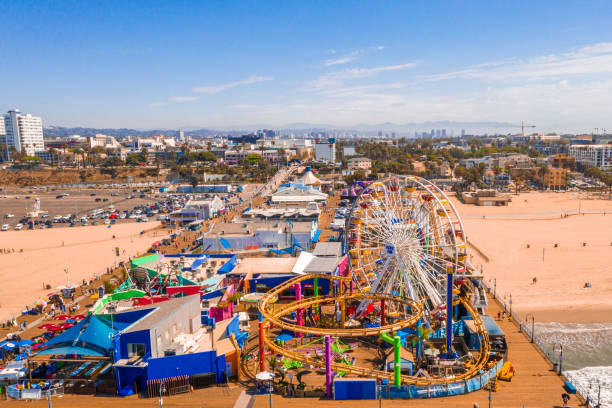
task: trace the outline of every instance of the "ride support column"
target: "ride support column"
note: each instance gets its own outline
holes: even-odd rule
[[[263,317],[261,313],[259,313],[259,323],[258,321],[259,329],[259,352],[260,368],[260,372],[265,370],[265,360],[264,337],[265,333],[264,335]]]
[[[314,295],[315,299],[317,299],[319,295],[318,281],[318,277],[315,277],[313,281],[314,281],[313,290],[314,288]],[[318,313],[319,307],[319,306],[317,303],[315,306],[315,313]]]
[[[325,376],[326,384],[326,394],[327,398],[332,398],[332,381],[331,358],[331,336],[326,334],[325,339],[325,368],[326,372]]]
[[[383,298],[381,301],[381,326],[385,326],[386,322],[385,321],[385,301]]]
[[[296,294],[296,301],[298,304],[300,303],[302,298],[301,283],[296,283],[294,286]],[[303,308],[300,308],[296,310],[296,321],[298,326],[303,326]],[[302,338],[304,333],[298,332],[297,335],[298,338]]]
[[[447,358],[451,358],[452,354],[452,340],[453,336],[452,327],[452,321],[453,299],[453,267],[448,267],[447,272],[447,306],[446,310],[447,314],[446,319],[446,344]]]
[[[341,322],[341,327],[344,328],[345,326],[346,308],[346,304],[344,299],[341,299],[340,304]],[[341,298],[344,294],[344,285],[342,281],[339,281],[339,295]]]

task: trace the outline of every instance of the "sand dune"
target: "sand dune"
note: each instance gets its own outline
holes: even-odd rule
[[[483,265],[486,281],[497,280],[497,293],[508,301],[512,293],[513,309],[523,315],[533,313],[537,321],[579,322],[612,322],[612,200],[581,200],[579,205],[576,194],[530,193],[515,196],[509,207],[478,207],[454,202],[463,218],[467,237],[489,258],[489,263],[475,251],[471,251],[474,265]],[[562,218],[559,214],[579,209],[589,212],[601,212],[601,214],[574,215]],[[586,282],[592,283],[592,288],[583,288]],[[531,283],[535,276],[537,283]]]
[[[65,268],[69,266],[70,284],[77,284],[83,280],[105,272],[107,268],[117,262],[146,251],[151,244],[162,237],[162,231],[139,234],[144,230],[150,230],[160,225],[159,222],[118,224],[110,228],[106,226],[98,226],[21,231],[0,232],[0,248],[14,248],[16,252],[9,254],[0,254],[0,321],[20,313],[25,307],[50,291],[44,289],[43,284],[49,284],[54,288],[67,283]],[[116,258],[115,247],[119,247],[121,255]]]

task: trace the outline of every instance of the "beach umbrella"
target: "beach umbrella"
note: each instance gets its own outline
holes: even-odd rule
[[[41,305],[43,307],[45,307],[47,304],[48,303],[44,300],[40,299],[36,301],[35,300],[34,305],[39,306],[37,305]]]
[[[56,325],[48,323],[47,323],[45,324],[44,324],[38,327],[40,329],[48,329],[52,327],[56,327]]]
[[[256,375],[256,379],[263,381],[268,381],[274,378],[275,374],[267,371],[262,371]]]
[[[76,320],[81,320],[86,318],[86,316],[81,314],[82,315],[77,315],[72,318]]]
[[[60,331],[63,329],[59,326],[54,326],[56,327],[52,327],[47,330],[54,332],[52,331]]]
[[[52,293],[48,293],[47,296],[48,297],[50,298],[51,297],[55,295],[55,294],[53,291]]]
[[[77,321],[75,319],[71,318],[72,319],[67,319],[65,323],[76,323]]]
[[[72,327],[75,325],[71,323],[65,323],[60,325],[59,324],[59,328],[63,329],[67,329]]]
[[[67,315],[58,315],[60,316],[56,316],[55,315],[54,320],[66,320],[71,318],[71,316]]]

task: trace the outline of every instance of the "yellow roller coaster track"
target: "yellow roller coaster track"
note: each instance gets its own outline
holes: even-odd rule
[[[414,325],[422,313],[422,308],[416,302],[395,296],[381,295],[366,295],[359,293],[334,297],[330,296],[304,299],[285,305],[277,312],[273,311],[273,305],[280,294],[285,290],[300,282],[316,278],[344,282],[351,282],[351,277],[339,277],[322,274],[308,274],[295,277],[274,288],[261,298],[259,305],[259,310],[264,320],[274,326],[294,331],[300,333],[323,336],[327,335],[339,337],[377,336],[384,333],[398,330],[402,328]],[[342,301],[355,298],[370,298],[376,300],[388,299],[410,306],[414,314],[408,319],[393,324],[375,328],[358,328],[322,329],[295,325],[283,321],[279,318],[298,309],[325,302],[334,301]],[[490,344],[488,334],[478,312],[466,297],[459,297],[460,301],[472,317],[482,346],[480,352],[478,360],[465,373],[447,378],[427,378],[402,375],[401,380],[403,384],[418,385],[432,385],[452,383],[475,377],[488,361],[490,350]],[[345,372],[352,375],[393,380],[394,373],[344,364],[331,361],[332,370]],[[288,358],[321,368],[325,368],[325,363],[323,359],[307,357],[297,352],[286,349],[276,344],[266,335],[263,343],[271,350]]]

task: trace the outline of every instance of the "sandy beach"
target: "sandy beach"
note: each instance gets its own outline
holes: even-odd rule
[[[483,266],[486,281],[492,285],[496,281],[497,294],[508,303],[511,293],[513,310],[524,316],[534,313],[536,321],[543,322],[549,321],[582,323],[603,322],[612,322],[612,200],[584,199],[584,195],[573,193],[526,193],[512,196],[512,201],[508,207],[482,207],[462,204],[453,199],[458,211],[462,217],[467,238],[477,248],[471,247],[472,263],[478,267]],[[591,288],[584,288],[587,282],[591,284]],[[565,218],[561,214],[571,214]]]
[[[0,254],[0,278],[2,282],[0,289],[0,322],[18,314],[37,299],[46,295],[51,290],[46,290],[43,285],[49,284],[53,288],[68,283],[65,268],[69,266],[70,284],[78,284],[84,279],[88,280],[95,275],[105,273],[106,269],[115,263],[143,253],[148,250],[152,243],[162,238],[162,231],[158,230],[140,235],[141,231],[149,231],[159,226],[159,222],[114,225],[111,229],[105,225],[99,226],[23,231],[9,231],[0,233],[0,249],[15,249],[15,253]],[[115,256],[115,246],[120,248],[120,257]]]

